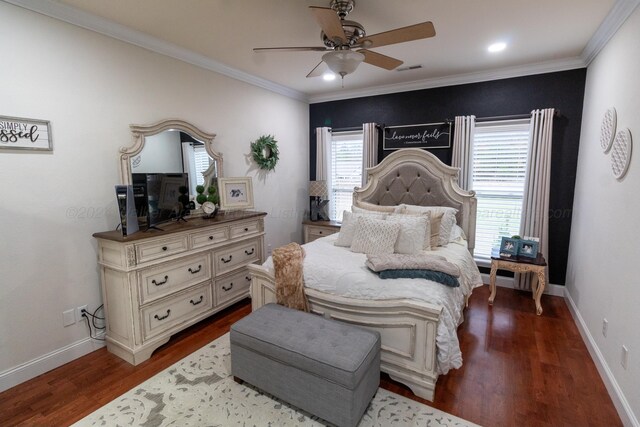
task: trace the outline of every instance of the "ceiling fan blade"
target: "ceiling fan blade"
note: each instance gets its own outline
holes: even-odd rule
[[[388,70],[392,70],[403,64],[403,61],[378,53],[364,49],[362,49],[357,51],[365,56],[364,62],[368,63],[368,64],[383,68]]]
[[[432,22],[428,21],[423,23],[422,23],[400,28],[364,37],[364,38],[359,44],[365,48],[372,48],[399,43],[428,38],[435,36],[435,29]]]
[[[254,52],[273,51],[323,51],[334,50],[326,47],[269,47],[267,48],[253,48]]]
[[[327,37],[333,41],[337,41],[344,44],[348,42],[340,19],[333,9],[311,6],[309,8],[311,9],[318,24],[322,29]]]
[[[317,77],[323,74],[328,68],[325,62],[321,61],[318,65],[311,70],[311,72],[305,77],[309,78],[313,77]]]

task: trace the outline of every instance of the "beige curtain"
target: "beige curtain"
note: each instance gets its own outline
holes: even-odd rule
[[[532,111],[529,141],[529,153],[527,163],[527,169],[520,230],[522,236],[540,237],[539,250],[548,262],[548,247],[549,201],[552,135],[554,108],[545,109]],[[530,289],[530,274],[518,274],[515,278],[515,284],[517,289]]]
[[[362,187],[366,184],[368,177],[367,168],[371,168],[377,164],[378,138],[378,128],[376,123],[365,123],[363,126],[363,151],[362,174]]]
[[[460,187],[466,190],[471,189],[471,174],[472,150],[475,127],[475,116],[455,116],[455,126],[453,144],[453,149],[452,166],[460,169],[458,179],[458,183]]]
[[[326,181],[330,179],[331,149],[331,128],[327,127],[318,127],[316,130],[316,180],[324,180]]]

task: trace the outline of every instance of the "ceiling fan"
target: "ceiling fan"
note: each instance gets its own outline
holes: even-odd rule
[[[322,30],[321,37],[324,47],[291,47],[253,48],[255,52],[266,51],[328,51],[322,56],[322,60],[306,77],[315,77],[323,74],[327,67],[336,74],[342,77],[355,71],[359,64],[363,62],[392,71],[404,62],[368,49],[373,48],[427,38],[435,36],[435,30],[433,23],[429,21],[380,33],[367,36],[363,26],[357,22],[344,19],[355,7],[355,0],[331,0],[329,8],[310,6],[311,11]]]

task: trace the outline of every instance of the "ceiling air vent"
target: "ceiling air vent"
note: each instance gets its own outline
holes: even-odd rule
[[[424,67],[421,65],[411,65],[413,66],[408,66],[399,68],[398,67],[396,71],[400,71],[399,72],[411,70],[420,69]]]

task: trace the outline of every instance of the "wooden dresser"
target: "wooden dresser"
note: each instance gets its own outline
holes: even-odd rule
[[[136,365],[148,359],[156,348],[167,342],[173,334],[248,296],[250,281],[247,264],[264,262],[264,212],[237,212],[219,215],[215,219],[192,218],[185,222],[160,225],[163,230],[151,230],[124,237],[117,231],[101,232],[93,235],[98,241],[98,258],[101,274],[102,294],[106,318],[106,342],[108,350],[132,364]]]

